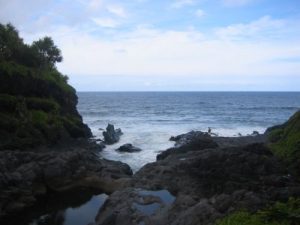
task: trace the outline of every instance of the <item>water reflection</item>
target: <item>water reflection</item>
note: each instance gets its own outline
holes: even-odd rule
[[[108,196],[106,194],[102,194],[92,195],[96,193],[90,193],[85,191],[75,193],[55,194],[51,195],[44,199],[41,199],[38,204],[37,204],[29,210],[26,211],[0,222],[0,224],[13,225],[79,225],[86,225],[94,221],[97,213],[106,200]]]

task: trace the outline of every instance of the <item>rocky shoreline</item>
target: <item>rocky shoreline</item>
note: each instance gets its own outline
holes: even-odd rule
[[[155,224],[159,225],[168,224],[213,224],[216,219],[221,218],[230,213],[240,209],[248,210],[254,212],[271,203],[278,201],[286,201],[293,196],[300,196],[300,184],[295,177],[291,176],[284,165],[270,150],[266,145],[266,139],[264,135],[249,137],[235,137],[231,138],[219,137],[212,137],[202,132],[192,132],[174,137],[175,147],[167,150],[158,155],[158,161],[146,165],[141,169],[128,181],[126,189],[115,192],[108,198],[107,202],[97,215],[96,225],[113,224],[117,225],[136,224]],[[158,197],[153,194],[141,195],[140,190],[147,191],[161,191],[165,190],[171,193],[175,199],[172,204],[165,204],[162,197]],[[137,208],[136,204],[145,209]]]
[[[93,190],[99,192],[111,193],[119,188],[122,179],[131,178],[132,172],[129,166],[123,163],[99,158],[96,151],[92,150],[95,146],[91,144],[90,146],[81,147],[75,146],[61,149],[53,148],[36,151],[37,150],[27,151],[0,151],[0,200],[0,221],[16,215],[23,210],[36,204],[39,198],[55,193],[63,193],[72,192],[76,193],[76,190],[86,190],[86,192]]]
[[[80,141],[70,147],[63,146],[49,149],[48,148],[29,151],[0,151],[0,160],[0,194],[0,220],[5,221],[10,218],[37,204],[41,197],[61,193],[86,194],[92,191],[110,194],[104,205],[100,209],[93,225],[119,225],[182,224],[214,224],[217,219],[241,209],[255,212],[270,204],[280,201],[285,202],[291,197],[300,197],[300,187],[299,178],[292,175],[284,162],[273,153],[269,147],[268,134],[256,134],[251,136],[237,137],[216,137],[200,131],[193,131],[170,138],[175,142],[173,147],[164,151],[157,155],[157,161],[146,165],[133,175],[129,166],[124,163],[101,159],[98,152],[103,148],[94,142]],[[135,148],[130,145],[124,147]]]

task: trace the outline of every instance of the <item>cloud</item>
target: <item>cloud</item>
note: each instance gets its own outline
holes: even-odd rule
[[[198,9],[197,11],[196,9],[195,15],[200,18],[201,16],[202,18],[205,14],[204,10],[200,9]]]
[[[249,23],[242,23],[229,25],[229,26],[216,29],[216,33],[220,38],[225,39],[239,40],[246,39],[253,39],[257,40],[258,38],[262,39],[271,38],[273,39],[283,34],[286,29],[285,27],[286,25],[286,21],[281,19],[273,19],[269,16],[264,16],[256,20]]]
[[[300,57],[300,48],[299,41],[287,44],[267,41],[256,43],[246,41],[240,42],[236,42],[229,40],[209,38],[197,31],[167,31],[141,28],[108,40],[71,30],[68,35],[57,37],[55,39],[62,50],[65,60],[59,67],[63,72],[72,76],[75,74],[83,76],[87,74],[95,76],[111,75],[113,77],[117,75],[135,76],[172,77],[196,77],[205,79],[210,76],[226,79],[227,76],[238,76],[250,79],[254,75],[262,75],[266,77],[278,76],[283,74],[290,75],[295,75],[296,71],[300,70],[300,63],[283,62],[274,61],[273,59],[282,58],[292,58]]]
[[[196,3],[195,0],[178,0],[174,1],[171,5],[172,8],[176,8],[177,9],[187,6],[194,5]]]
[[[0,0],[0,22],[5,23],[12,22],[14,25],[21,26],[28,22],[32,19],[32,12],[38,13],[39,14],[44,14],[50,8],[51,2],[50,0],[30,0],[26,1],[14,0],[7,1],[5,0]]]
[[[120,24],[121,23],[116,20],[111,18],[92,18],[92,22],[93,20],[98,26],[106,28],[115,28],[119,26]]]
[[[185,80],[195,81],[204,84],[213,85],[215,79],[224,83],[234,83],[235,78],[240,83],[250,83],[254,79],[258,80],[263,78],[269,81],[278,77],[283,80],[285,75],[289,77],[299,77],[300,65],[300,23],[294,14],[284,18],[276,18],[272,14],[251,19],[258,13],[251,11],[245,13],[241,11],[229,19],[225,18],[232,9],[222,8],[225,14],[210,14],[211,20],[200,26],[196,17],[202,17],[207,13],[202,9],[211,9],[210,1],[201,1],[191,0],[173,0],[166,3],[154,3],[148,0],[123,1],[91,0],[87,1],[81,0],[70,1],[30,0],[26,1],[16,0],[0,0],[0,22],[13,22],[27,43],[47,35],[51,36],[62,51],[64,58],[64,62],[58,65],[59,69],[71,77],[80,77],[84,80],[87,74],[91,77],[100,77],[108,76],[114,84],[116,76],[136,79],[140,77],[146,78],[151,84],[160,83],[154,79],[163,77],[166,86],[171,79],[178,88]],[[242,6],[259,0],[217,0],[227,6]],[[170,10],[170,2],[173,8],[182,10]],[[158,13],[156,9],[166,10]]]
[[[103,5],[103,0],[91,0],[89,1],[88,1],[87,5],[87,9],[91,11],[96,11],[100,9]]]
[[[115,15],[119,17],[126,18],[128,16],[127,13],[124,8],[118,5],[109,5],[108,7],[107,5],[107,9],[110,13]]]
[[[226,6],[230,7],[234,7],[243,6],[248,4],[254,1],[255,0],[222,0],[222,3]]]

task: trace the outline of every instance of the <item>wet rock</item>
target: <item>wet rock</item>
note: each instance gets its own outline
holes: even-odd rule
[[[153,191],[141,189],[128,188],[121,191],[117,191],[110,196],[104,206],[100,210],[96,218],[96,224],[99,225],[109,224],[122,225],[133,225],[146,224],[144,225],[153,224],[157,224],[156,217],[161,215],[161,213],[167,211],[172,205],[176,198],[170,194],[167,190],[163,190]]]
[[[121,146],[117,149],[116,150],[116,151],[123,152],[128,152],[132,153],[133,152],[138,152],[142,151],[140,148],[136,147],[131,144],[127,143],[128,144],[125,144]]]
[[[92,151],[74,147],[70,149],[62,151],[51,150],[38,152],[28,151],[24,152],[18,151],[4,151],[0,152],[0,197],[1,201],[0,208],[0,218],[8,214],[11,214],[29,207],[35,204],[37,197],[45,195],[49,192],[64,192],[75,191],[81,189],[90,189],[97,190],[102,192],[111,193],[123,186],[127,185],[125,180],[130,178],[132,174],[130,167],[126,164],[119,162],[101,159]]]
[[[170,140],[176,141],[175,146],[175,147],[167,149],[167,150],[157,155],[157,160],[161,160],[166,158],[171,154],[182,154],[191,151],[201,150],[209,148],[214,148],[218,147],[218,145],[212,138],[208,133],[205,133],[200,131],[196,132],[196,131],[189,132],[189,133],[170,138]]]
[[[106,131],[103,131],[104,140],[105,144],[112,144],[116,143],[120,140],[120,136],[123,134],[120,128],[116,129],[115,130],[114,125],[110,124],[108,124],[107,128],[106,126]]]

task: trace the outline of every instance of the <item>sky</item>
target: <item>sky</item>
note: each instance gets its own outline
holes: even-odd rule
[[[61,49],[64,61],[56,66],[62,73],[69,76],[69,82],[79,91],[300,91],[300,0],[121,0],[0,0],[0,23],[13,23],[27,44],[46,36],[51,36],[57,46]]]

